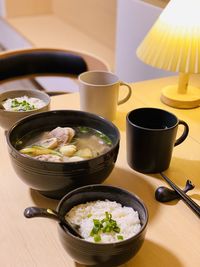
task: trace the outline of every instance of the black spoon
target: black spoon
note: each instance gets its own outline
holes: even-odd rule
[[[184,192],[174,183],[165,175],[165,174],[161,173],[160,174],[165,181],[179,194],[181,198],[196,215],[200,218],[200,206],[194,201]]]
[[[161,186],[157,188],[155,192],[155,197],[157,201],[162,202],[168,202],[176,199],[180,199],[181,197],[177,192],[172,189],[169,188],[164,186]],[[185,193],[186,193],[190,190],[191,190],[195,187],[190,180],[187,180],[186,183],[185,187],[182,191]]]
[[[50,218],[55,220],[61,223],[74,235],[80,238],[83,238],[79,232],[79,230],[78,232],[79,226],[75,224],[70,223],[60,214],[56,211],[49,208],[30,207],[29,207],[24,210],[24,216],[27,218],[41,217]]]

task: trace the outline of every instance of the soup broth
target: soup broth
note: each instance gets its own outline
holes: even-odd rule
[[[22,141],[21,139],[15,147],[20,147],[19,149],[21,153],[34,158],[38,160],[46,161],[59,162],[68,162],[85,160],[93,158],[98,156],[108,151],[112,145],[110,138],[101,132],[89,127],[84,127],[83,126],[70,128],[71,127],[58,127],[50,131],[46,131],[38,134],[34,134],[31,138],[27,138],[27,135]]]

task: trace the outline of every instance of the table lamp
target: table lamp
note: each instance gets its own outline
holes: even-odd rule
[[[161,101],[170,106],[177,108],[192,108],[200,106],[200,89],[192,86],[188,85],[189,79],[189,75],[200,73],[200,0],[171,0],[163,11],[142,42],[137,49],[137,56],[145,63],[158,68],[170,71],[179,72],[179,77],[178,84],[168,86],[162,89]]]

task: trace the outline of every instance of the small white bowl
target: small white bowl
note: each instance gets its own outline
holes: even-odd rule
[[[4,91],[4,92],[0,94],[0,126],[6,130],[8,130],[14,123],[23,118],[32,114],[34,114],[40,112],[48,111],[50,108],[50,96],[47,94],[38,90],[22,89],[24,90],[12,90]],[[2,105],[2,104],[5,100],[10,98],[11,99],[18,97],[24,97],[22,96],[33,97],[43,100],[46,103],[43,107],[36,109],[28,111],[9,111],[4,109]]]

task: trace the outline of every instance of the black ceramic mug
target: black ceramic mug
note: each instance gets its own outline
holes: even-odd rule
[[[189,131],[189,127],[186,122],[180,120],[173,114],[167,111],[161,109],[153,108],[139,108],[128,112],[126,119],[126,132],[127,154],[127,160],[130,167],[135,170],[144,173],[156,173],[161,172],[165,170],[169,167],[172,155],[173,147],[178,145],[182,143],[186,138]],[[184,127],[182,135],[177,139],[176,138],[178,127],[181,123]]]

